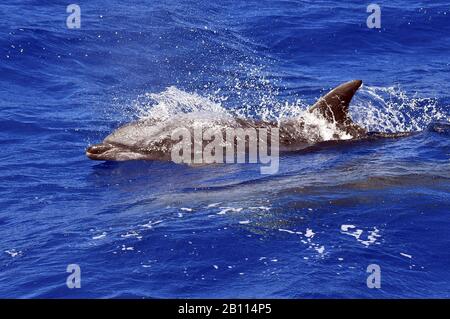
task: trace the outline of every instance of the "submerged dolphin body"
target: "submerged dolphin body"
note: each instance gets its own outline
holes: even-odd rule
[[[216,125],[222,129],[228,128],[279,128],[279,151],[284,152],[301,150],[327,140],[335,140],[362,139],[370,136],[381,137],[396,137],[408,135],[410,133],[369,133],[363,128],[354,123],[349,116],[349,105],[352,98],[363,82],[360,80],[355,80],[340,85],[321,98],[307,111],[303,117],[284,120],[279,123],[245,120],[238,118],[226,117],[219,120],[212,119],[207,125]],[[148,119],[135,122],[122,126],[105,138],[102,143],[89,146],[86,151],[86,155],[93,160],[117,161],[134,160],[158,160],[167,161],[171,160],[171,153],[172,147],[177,141],[172,140],[171,133],[178,128],[194,126],[195,120],[186,116],[179,116],[161,122],[156,119]],[[331,126],[334,130],[326,136],[321,131],[321,125]],[[308,116],[320,119],[321,123],[308,121]]]

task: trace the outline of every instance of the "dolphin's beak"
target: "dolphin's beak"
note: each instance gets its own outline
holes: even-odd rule
[[[87,157],[93,160],[104,160],[105,156],[104,152],[105,153],[113,148],[112,145],[101,143],[103,144],[98,144],[92,145],[87,148],[86,153]]]

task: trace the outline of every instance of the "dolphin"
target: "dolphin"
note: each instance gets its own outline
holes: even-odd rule
[[[223,129],[228,128],[279,128],[279,152],[299,151],[325,141],[358,140],[367,138],[396,137],[409,136],[410,132],[394,133],[370,132],[353,122],[349,114],[349,105],[354,95],[362,84],[362,80],[354,80],[341,84],[322,97],[299,118],[298,117],[282,120],[278,123],[229,117],[214,120],[210,119],[210,125],[217,125]],[[93,160],[114,161],[139,160],[149,160],[170,161],[172,148],[176,142],[171,138],[171,134],[176,128],[194,126],[195,120],[184,114],[162,122],[157,119],[146,119],[133,122],[120,127],[104,139],[102,143],[89,146],[86,151],[87,157]],[[328,126],[328,136],[324,136],[321,126]],[[315,120],[311,122],[311,115]]]

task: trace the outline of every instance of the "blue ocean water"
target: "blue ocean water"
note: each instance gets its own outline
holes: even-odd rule
[[[0,297],[40,297],[63,298],[90,297],[196,297],[353,298],[450,297],[450,161],[450,3],[446,1],[377,1],[381,8],[381,29],[369,29],[366,24],[368,3],[357,1],[171,1],[75,0],[81,9],[81,29],[67,29],[67,1],[12,0],[0,4],[0,146]],[[419,131],[407,138],[326,145],[310,151],[281,155],[279,173],[261,176],[258,165],[235,165],[192,167],[160,162],[93,162],[84,155],[87,145],[97,143],[118,126],[157,108],[171,114],[183,111],[186,105],[215,105],[253,117],[274,118],[296,114],[339,83],[362,78],[365,86],[357,93],[350,109],[354,120],[373,131]],[[67,265],[78,264],[81,269],[81,289],[67,289]],[[381,270],[381,289],[367,288],[368,265],[377,263]]]

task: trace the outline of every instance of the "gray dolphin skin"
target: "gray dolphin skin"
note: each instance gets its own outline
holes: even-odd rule
[[[114,161],[139,160],[149,160],[170,161],[172,146],[178,142],[171,139],[171,135],[173,131],[181,127],[186,127],[193,131],[189,119],[182,115],[161,122],[155,119],[146,119],[124,125],[105,138],[102,143],[89,146],[86,151],[87,157],[93,160]],[[306,112],[314,115],[333,125],[340,134],[335,134],[327,140],[337,141],[345,139],[362,139],[372,137],[400,137],[409,135],[412,133],[386,133],[370,132],[354,123],[349,115],[349,105],[354,95],[362,84],[362,80],[353,80],[340,85],[322,97]],[[220,124],[221,129],[230,128],[279,128],[279,152],[297,151],[310,147],[326,140],[316,132],[320,129],[315,125],[310,123],[301,117],[281,121],[277,123],[243,119],[239,118],[222,119],[214,125]]]

